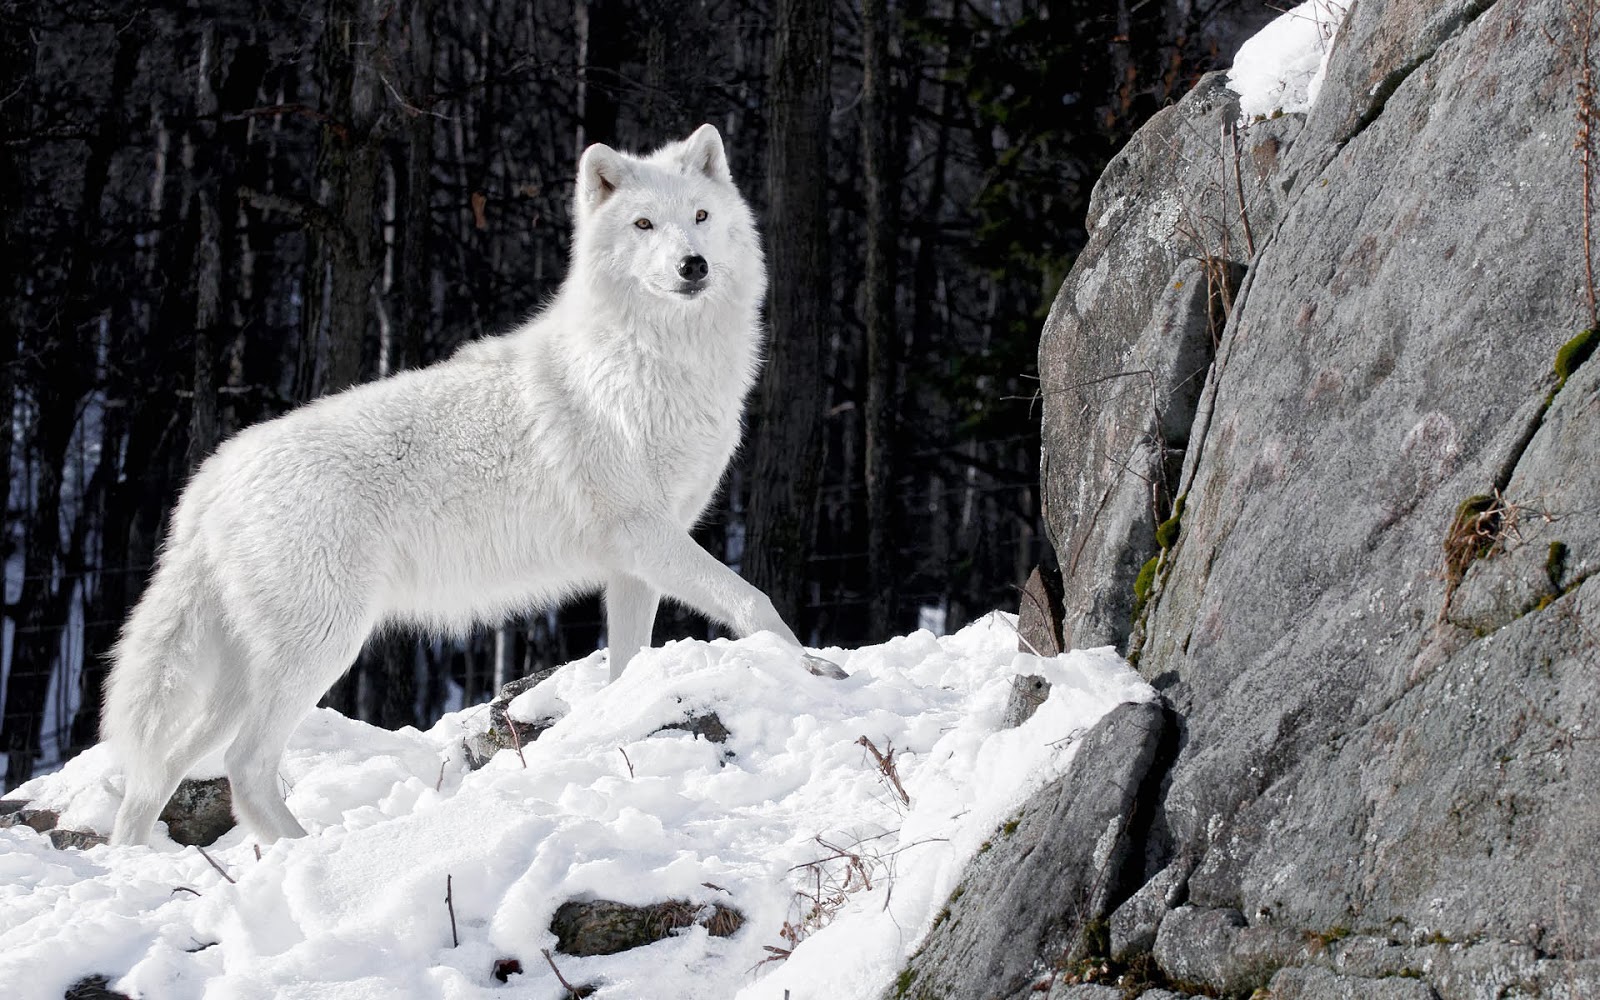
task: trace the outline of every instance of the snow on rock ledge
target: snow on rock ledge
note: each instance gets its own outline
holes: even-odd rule
[[[317,996],[393,998],[554,996],[560,987],[539,951],[556,946],[551,919],[569,899],[737,908],[747,921],[731,938],[691,925],[655,943],[612,955],[556,958],[568,981],[599,984],[599,998],[750,997],[868,997],[884,987],[930,925],[968,858],[1025,797],[1066,770],[1082,733],[1119,703],[1150,701],[1155,693],[1109,649],[1042,658],[1017,654],[1013,621],[998,613],[943,639],[921,632],[857,651],[823,650],[853,675],[842,682],[811,677],[770,635],[734,642],[682,642],[645,653],[612,685],[601,654],[563,666],[516,708],[561,715],[533,744],[496,754],[480,771],[466,768],[461,741],[489,724],[482,706],[448,717],[429,731],[386,732],[323,710],[306,718],[283,762],[289,805],[312,835],[261,847],[236,828],[207,850],[236,881],[228,882],[198,853],[157,836],[157,847],[60,851],[26,827],[0,830],[0,981],[8,998],[58,1000],[70,983],[101,973],[122,993],[163,998]],[[119,768],[105,748],[96,748],[16,792],[82,829],[106,829],[116,806]],[[1011,678],[1019,673],[1047,676],[1053,692],[1034,717],[1018,729],[998,729]],[[848,849],[869,876],[820,909],[802,894],[842,873],[824,843]],[[726,726],[726,745],[671,726],[714,711]],[[904,804],[860,738],[892,756],[910,803]],[[491,972],[499,958],[518,958],[524,972],[502,985]],[[454,948],[444,889],[449,875],[459,944]],[[793,950],[786,962],[768,962],[770,948]]]
[[[1228,87],[1240,96],[1241,118],[1245,123],[1280,113],[1306,113],[1316,100],[1327,70],[1328,58],[1349,5],[1347,0],[1310,0],[1280,15],[1241,47],[1228,74]]]

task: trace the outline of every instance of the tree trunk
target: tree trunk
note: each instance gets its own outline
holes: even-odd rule
[[[327,326],[314,395],[337,392],[358,382],[362,373],[361,361],[373,284],[377,276],[379,259],[374,250],[375,217],[380,169],[379,138],[376,133],[380,111],[380,83],[374,58],[379,40],[377,18],[382,9],[368,0],[328,0],[324,45],[327,69],[326,108],[338,127],[324,127],[321,176],[328,196],[324,205],[339,224],[328,255]]]
[[[195,104],[196,124],[185,140],[186,194],[193,203],[191,210],[198,222],[194,261],[193,391],[187,464],[192,473],[215,448],[219,438],[216,364],[218,328],[221,311],[222,228],[217,201],[213,146],[214,128],[208,123],[218,109],[213,77],[218,58],[215,28],[209,26],[201,34],[201,64],[208,71],[196,73]]]
[[[429,318],[427,245],[431,222],[429,212],[432,194],[433,129],[436,119],[426,111],[433,85],[432,0],[410,0],[384,23],[382,58],[396,69],[401,106],[397,162],[392,164],[394,180],[393,240],[388,271],[394,278],[385,292],[394,304],[391,334],[381,349],[380,370],[388,375],[418,363]],[[363,716],[378,725],[392,729],[417,724],[417,639],[412,631],[389,630],[370,641],[362,662],[371,704],[363,706]]]
[[[894,402],[897,392],[898,338],[895,326],[895,292],[897,281],[897,212],[899,184],[893,162],[890,106],[889,17],[886,0],[862,0],[863,87],[861,136],[865,192],[865,244],[864,323],[866,336],[864,477],[867,497],[868,640],[883,641],[895,631],[896,603],[892,505],[894,482]]]
[[[831,280],[827,203],[831,42],[831,6],[824,0],[776,0],[769,91],[771,118],[767,147],[769,272],[771,276],[768,360],[754,406],[750,500],[747,509],[748,539],[743,568],[747,577],[770,597],[780,615],[804,638],[807,565],[814,537],[822,442],[821,415],[823,347],[827,334]]]
[[[381,259],[374,247],[381,152],[377,132],[382,100],[375,58],[380,40],[378,18],[383,9],[368,0],[328,0],[321,52],[325,109],[330,119],[323,125],[319,173],[329,222],[314,233],[312,298],[320,299],[320,306],[308,311],[318,320],[309,332],[317,348],[311,396],[335,393],[358,382],[362,374],[362,352],[373,290]],[[352,669],[332,688],[322,702],[352,717],[361,715],[359,671]]]

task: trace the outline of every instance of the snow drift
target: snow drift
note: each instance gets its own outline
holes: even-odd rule
[[[57,851],[29,828],[0,829],[0,991],[13,998],[54,1000],[84,975],[103,974],[121,992],[147,997],[549,998],[561,989],[541,950],[556,950],[551,918],[564,901],[601,898],[642,905],[671,899],[735,907],[746,923],[728,939],[691,926],[653,944],[608,956],[552,956],[568,982],[596,985],[599,998],[779,997],[869,997],[881,990],[929,927],[967,860],[1029,794],[1069,766],[1078,736],[1120,702],[1150,700],[1155,693],[1109,649],[1042,659],[1017,652],[1013,621],[996,613],[949,637],[919,633],[855,651],[823,650],[853,674],[843,682],[811,677],[775,638],[677,643],[641,655],[619,682],[607,685],[603,654],[569,664],[511,705],[513,718],[558,720],[522,754],[503,750],[482,770],[468,771],[461,743],[488,723],[482,706],[448,716],[427,732],[386,732],[320,709],[301,724],[283,763],[289,805],[311,834],[256,848],[237,828],[208,850],[231,883],[198,852],[157,835],[155,847]],[[62,827],[106,831],[117,804],[118,766],[99,746],[11,795],[60,812]],[[1049,699],[1023,727],[998,730],[1010,678],[1017,673],[1045,675],[1053,684]],[[731,735],[721,745],[667,725],[715,712]],[[893,759],[907,804],[861,738]],[[516,958],[523,971],[502,985],[491,972],[501,958]]]

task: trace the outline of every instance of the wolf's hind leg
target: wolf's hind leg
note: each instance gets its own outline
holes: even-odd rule
[[[246,720],[224,755],[225,766],[231,787],[235,814],[250,830],[265,840],[303,837],[307,833],[289,810],[278,787],[279,770],[283,753],[289,738],[308,707],[283,698],[269,698],[265,705],[254,706],[255,716]]]
[[[168,747],[142,750],[140,759],[129,762],[124,798],[115,818],[111,842],[118,845],[147,845],[155,821],[183,778],[205,755],[218,747],[238,724],[238,719],[202,710],[202,716]]]
[[[643,580],[619,573],[608,583],[605,593],[608,656],[610,668],[610,680],[617,681],[626,666],[638,652],[650,645],[654,621],[659,603],[659,592]]]

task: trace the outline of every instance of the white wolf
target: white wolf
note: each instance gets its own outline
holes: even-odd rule
[[[237,817],[263,839],[305,835],[275,786],[282,753],[293,728],[351,663],[370,632],[388,620],[453,631],[603,586],[612,678],[648,643],[659,597],[669,595],[745,634],[767,630],[800,647],[767,598],[691,540],[689,529],[706,507],[739,440],[743,403],[758,369],[765,262],[751,212],[733,185],[721,137],[709,124],[644,158],[592,145],[579,161],[571,268],[555,299],[521,329],[468,346],[445,362],[344,391],[237,434],[202,465],[179,500],[154,578],[123,629],[107,686],[102,732],[126,761],[126,789],[111,842],[142,844],[177,783],[198,759],[222,745]],[[838,669],[813,659],[813,673]]]

